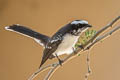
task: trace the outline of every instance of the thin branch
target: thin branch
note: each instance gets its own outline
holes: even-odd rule
[[[85,46],[86,46],[90,43],[94,41],[96,37],[106,30],[110,27],[112,27],[114,23],[118,21],[120,18],[120,16],[119,16],[114,19],[109,23],[101,29],[98,31],[97,32],[91,39],[87,42],[86,43],[83,47],[85,48]]]
[[[49,80],[50,76],[52,76],[53,73],[55,69],[59,66],[60,66],[59,62],[57,62],[55,66],[49,71],[44,80]],[[76,52],[72,54],[71,54],[63,59],[63,63],[61,64],[63,64],[69,59],[73,57],[71,56],[74,56]],[[55,63],[54,62],[54,64],[55,64]]]
[[[90,50],[88,50],[86,62],[87,62],[87,65],[88,71],[85,76],[85,80],[88,80],[89,75],[93,73],[92,72],[90,66]]]
[[[95,39],[97,40],[95,40],[88,46],[87,47],[85,50],[90,49],[93,45],[106,37],[110,35],[116,31],[120,28],[120,26],[118,26],[116,27],[107,33],[101,36],[99,36]]]
[[[32,80],[37,76],[39,72],[43,72],[42,71],[50,68],[50,66],[51,68],[53,64],[49,64],[49,65],[43,67],[39,69],[30,76],[28,80]]]
[[[110,27],[117,21],[120,19],[120,16],[119,16],[113,20],[106,26],[101,29],[87,42],[85,43],[87,44],[82,45],[86,51],[87,50],[90,48],[96,43],[102,39],[106,37],[106,36],[111,34],[120,28],[120,26],[118,27],[117,27],[104,35],[96,39],[96,37],[97,37],[103,32]],[[47,75],[46,76],[44,80],[49,80],[49,79],[52,74],[56,69],[57,67],[58,69],[59,63],[59,62],[51,64],[50,64],[44,67],[42,67],[39,69],[34,73],[32,75],[28,80],[33,80],[38,74],[39,73],[44,70],[50,68],[51,68]],[[74,53],[69,55],[63,59],[63,63],[64,63],[68,61],[69,61],[70,58],[74,58],[72,57],[75,56],[75,54],[77,54],[82,50],[84,49],[78,48],[77,48]]]
[[[52,68],[48,73],[44,80],[48,80],[51,75],[55,70],[59,64],[58,64]]]
[[[92,37],[91,42],[100,34],[106,30],[111,26],[112,27],[114,23],[120,19],[120,16],[117,17],[111,21],[111,22],[101,29],[94,35],[96,36],[93,36],[93,39]]]

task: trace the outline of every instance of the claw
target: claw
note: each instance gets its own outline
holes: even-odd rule
[[[60,66],[62,66],[63,60],[60,60],[59,58],[59,62]]]

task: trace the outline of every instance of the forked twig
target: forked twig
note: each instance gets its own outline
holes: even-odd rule
[[[115,28],[101,36],[99,36],[88,46],[87,47],[85,50],[89,49],[96,43],[110,35],[112,35],[112,33],[113,33],[119,29],[120,27],[120,26],[116,26]]]
[[[92,38],[83,45],[82,45],[84,49],[85,50],[87,50],[91,48],[94,44],[98,42],[102,39],[106,37],[114,32],[120,28],[120,26],[118,26],[113,29],[102,36],[99,36],[100,34],[110,27],[117,21],[120,19],[120,16],[117,17],[113,20],[107,25],[103,27],[103,28],[98,31],[97,32]],[[28,80],[33,80],[38,74],[39,73],[44,70],[47,70],[45,69],[52,68],[50,70],[46,76],[44,80],[49,80],[50,77],[53,73],[58,67],[59,66],[59,62],[55,62],[57,63],[50,64],[46,66],[44,66],[39,69],[34,73],[32,74]],[[69,61],[71,57],[72,59],[74,55],[75,56],[77,54],[82,50],[84,50],[80,48],[77,48],[74,53],[69,55],[63,59],[63,64],[68,61]]]
[[[93,73],[92,72],[90,66],[90,50],[88,50],[87,57],[87,61],[86,59],[88,71],[85,76],[85,80],[88,80],[89,75]]]

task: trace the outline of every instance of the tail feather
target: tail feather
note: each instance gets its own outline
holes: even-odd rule
[[[48,42],[50,38],[47,36],[32,30],[26,27],[19,25],[11,25],[13,26],[9,26],[5,27],[5,29],[11,31],[19,33],[24,35],[35,39],[35,41],[39,42],[39,43],[44,45],[45,46],[47,42]]]

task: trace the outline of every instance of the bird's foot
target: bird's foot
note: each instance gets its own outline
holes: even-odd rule
[[[60,60],[59,58],[59,62],[60,66],[62,66],[63,60]]]

